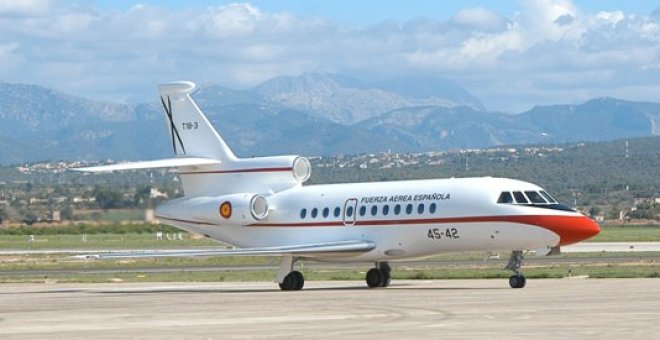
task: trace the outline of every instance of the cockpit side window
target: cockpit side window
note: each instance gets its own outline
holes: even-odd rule
[[[497,201],[498,204],[507,204],[514,203],[513,197],[510,192],[506,191],[504,192],[502,192]]]
[[[558,203],[559,202],[550,195],[550,194],[545,191],[540,191],[540,193],[549,203],[554,204]]]
[[[529,204],[529,202],[522,192],[518,191],[514,191],[513,194],[517,203],[522,204]]]
[[[547,204],[546,200],[537,192],[535,191],[525,191],[525,193],[526,195],[533,204]]]

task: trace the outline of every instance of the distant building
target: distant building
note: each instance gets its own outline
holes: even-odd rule
[[[73,203],[92,203],[96,201],[95,197],[86,198],[80,197],[74,197],[73,199]]]
[[[642,197],[634,198],[634,206],[638,206],[643,204],[647,204],[660,203],[660,197],[657,197],[657,194],[656,197]]]
[[[159,191],[157,188],[151,188],[150,191],[150,197],[153,199],[158,198],[162,198],[166,199],[168,198],[168,194],[164,192]]]
[[[49,215],[49,220],[53,222],[60,222],[61,220],[61,214],[59,210],[52,210]]]

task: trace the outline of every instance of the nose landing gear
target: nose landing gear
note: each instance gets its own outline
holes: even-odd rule
[[[513,271],[514,275],[509,278],[509,283],[510,287],[516,289],[525,287],[526,282],[526,278],[520,271],[524,257],[522,251],[513,251],[505,268]]]

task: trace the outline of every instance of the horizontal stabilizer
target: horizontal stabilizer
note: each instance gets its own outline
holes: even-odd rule
[[[126,258],[181,257],[210,256],[271,256],[294,255],[312,255],[322,253],[366,252],[371,250],[376,247],[375,243],[367,241],[341,241],[339,242],[332,242],[298,245],[271,247],[243,248],[231,249],[190,249],[159,251],[158,250],[148,251],[116,252],[99,253],[74,256],[76,258],[113,259]]]
[[[108,165],[80,168],[73,168],[72,171],[91,172],[104,172],[119,171],[158,168],[179,167],[189,167],[219,164],[222,162],[216,159],[196,157],[189,157],[181,158],[175,158],[147,161],[131,162]]]

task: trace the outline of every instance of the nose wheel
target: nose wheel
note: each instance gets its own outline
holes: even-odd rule
[[[369,270],[366,275],[366,282],[369,288],[373,288],[386,287],[390,285],[391,279],[391,274],[390,276],[391,268],[387,262],[377,262],[376,267]]]
[[[517,274],[512,276],[509,279],[509,284],[511,288],[521,288],[525,287],[526,281],[525,275]]]
[[[516,289],[525,287],[526,283],[526,279],[524,275],[519,271],[522,266],[522,262],[524,258],[522,251],[513,251],[505,268],[510,270],[514,272],[514,275],[509,278],[509,283],[510,287]]]

